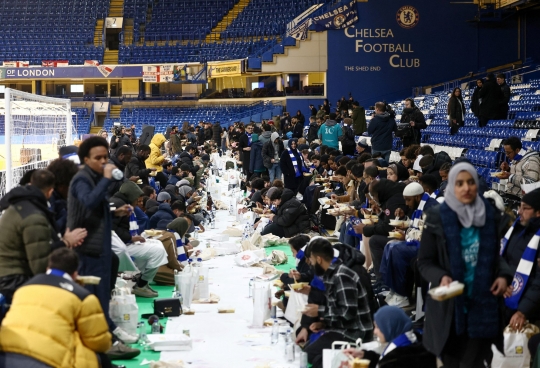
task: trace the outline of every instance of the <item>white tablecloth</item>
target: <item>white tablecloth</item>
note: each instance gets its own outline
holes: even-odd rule
[[[238,368],[271,367],[290,368],[299,366],[299,358],[297,353],[295,362],[287,363],[284,354],[285,347],[283,334],[280,335],[279,344],[271,345],[270,341],[271,327],[263,328],[251,328],[253,309],[252,300],[249,296],[249,280],[255,276],[262,274],[262,268],[242,268],[235,265],[233,255],[214,258],[204,263],[210,268],[209,279],[210,292],[219,295],[221,299],[218,304],[192,304],[191,309],[195,311],[195,315],[186,315],[168,319],[166,329],[166,334],[179,334],[184,330],[188,329],[193,340],[193,351],[171,352],[161,352],[161,359],[165,361],[181,359],[186,363],[185,367],[196,368],[226,368],[233,367]],[[221,233],[227,226],[231,226],[236,217],[229,216],[228,211],[218,211],[216,218],[216,228],[199,235],[202,247],[206,247],[206,241],[212,234]],[[218,307],[234,308],[236,313],[228,314],[218,314]],[[281,332],[285,332],[287,327],[282,325]],[[240,238],[231,238],[232,242]],[[278,316],[283,315],[278,311]]]

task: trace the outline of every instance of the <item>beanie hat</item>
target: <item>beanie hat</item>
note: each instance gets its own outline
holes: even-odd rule
[[[188,221],[184,218],[180,217],[175,219],[167,225],[167,228],[176,232],[182,237],[186,234],[187,231],[189,226]]]
[[[161,203],[167,200],[170,200],[171,198],[170,194],[164,191],[163,191],[159,193],[157,197],[157,201]]]
[[[424,194],[424,190],[422,186],[422,185],[416,182],[412,182],[406,186],[403,192],[403,196],[410,197],[411,197]]]
[[[539,211],[540,209],[540,188],[532,191],[528,193],[523,196],[521,202],[525,203],[531,206],[535,211]]]
[[[358,143],[357,145],[360,147],[364,148],[364,149],[369,147],[368,142],[367,144],[367,139],[365,138],[361,138]]]

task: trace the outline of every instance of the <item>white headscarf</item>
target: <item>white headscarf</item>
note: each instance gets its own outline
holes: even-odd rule
[[[472,226],[479,227],[483,227],[486,220],[486,214],[485,203],[478,193],[475,200],[470,204],[464,204],[457,199],[455,195],[455,186],[458,174],[464,171],[468,172],[472,177],[479,189],[479,181],[477,172],[472,164],[465,162],[461,162],[451,167],[448,177],[448,184],[446,188],[444,198],[446,203],[457,215],[463,227],[468,228]]]

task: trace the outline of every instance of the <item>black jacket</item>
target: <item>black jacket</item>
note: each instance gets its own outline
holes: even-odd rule
[[[518,221],[512,235],[509,240],[506,250],[503,256],[507,262],[512,272],[515,272],[526,248],[531,239],[540,227],[540,218],[533,218],[525,228]],[[538,319],[540,302],[540,269],[537,263],[534,262],[532,270],[518,305],[518,309],[530,321]],[[516,311],[511,311],[510,315]]]
[[[274,223],[282,227],[287,238],[288,238],[301,233],[306,233],[310,226],[310,221],[307,209],[295,196],[294,192],[288,189],[284,189],[281,199],[281,201],[276,214],[273,220]]]
[[[305,123],[305,118],[303,114],[299,114],[301,115],[295,115],[295,117],[297,120],[298,124],[299,124],[303,127]]]
[[[131,239],[129,221],[129,216],[124,216],[122,217],[113,217],[112,224],[112,229],[125,244],[130,243]],[[127,198],[123,193],[117,193],[111,197],[110,202],[117,208],[118,208],[126,204],[130,204]]]
[[[212,139],[217,145],[217,146],[221,147],[221,131],[222,129],[220,123],[217,122],[213,124],[212,129]]]
[[[205,141],[212,140],[213,136],[213,128],[206,128],[205,127],[204,132]]]
[[[133,156],[130,161],[125,167],[124,176],[128,178],[134,176],[138,176],[143,183],[142,185],[149,185],[149,181],[148,177],[152,170],[146,168],[145,161],[137,156]]]
[[[368,128],[368,133],[371,138],[372,151],[386,151],[392,149],[393,137],[393,133],[396,129],[396,123],[394,118],[388,113],[384,111],[384,113],[375,115],[369,123]]]
[[[262,153],[263,145],[260,141],[256,141],[258,142],[253,142],[251,146],[250,157],[250,162],[249,171],[253,173],[257,172],[261,172],[265,171],[265,166],[264,166]]]
[[[112,135],[110,143],[111,153],[114,153],[119,147],[123,146],[127,146],[131,148],[133,151],[133,145],[131,141],[130,137],[125,134],[121,135],[118,143],[116,140],[117,136]]]
[[[421,138],[421,130],[427,128],[427,126],[424,115],[419,108],[415,106],[414,108],[404,108],[400,123],[408,123],[415,122],[415,126],[411,128],[412,133],[412,137],[404,137],[404,146],[408,146],[412,144],[420,144]]]
[[[477,117],[479,117],[480,113],[480,100],[479,93],[481,89],[481,88],[477,86],[474,91],[471,100],[470,108],[473,114]]]
[[[389,221],[394,218],[396,209],[400,208],[407,212],[408,210],[403,197],[403,191],[406,185],[403,183],[395,183],[385,179],[380,179],[380,187],[378,195],[382,210],[377,224],[365,226],[363,233],[366,237],[370,237],[374,235],[381,235],[388,236],[388,233],[393,230],[394,227],[389,225]]]
[[[245,171],[249,171],[250,163],[250,151],[244,151],[244,147],[245,148],[249,147],[249,139],[246,133],[243,133],[239,138],[239,142],[238,147],[240,151],[240,156],[242,163],[242,167]]]
[[[364,359],[370,360],[369,368],[421,368],[437,368],[436,356],[427,351],[419,341],[411,345],[397,348],[390,352],[381,359],[380,360],[380,355],[373,351],[364,351]]]
[[[284,150],[280,157],[280,165],[282,172],[285,177],[295,178],[296,174],[294,166],[288,150]],[[303,161],[301,153],[297,149],[292,153],[296,158],[299,170],[302,170]]]
[[[302,138],[303,136],[303,122],[302,124],[299,120],[293,127],[292,125],[292,138]]]
[[[464,127],[464,117],[466,113],[466,108],[462,100],[452,96],[449,101],[448,106],[448,112],[450,120],[450,125],[452,120],[456,120],[457,126]]]
[[[313,122],[315,123],[310,123],[308,131],[307,141],[311,144],[314,140],[318,139],[318,131],[320,127],[317,123]]]
[[[418,268],[423,278],[430,283],[432,288],[439,286],[442,276],[452,275],[447,243],[440,212],[441,206],[437,206],[427,210],[418,256]],[[451,299],[444,301],[436,301],[428,297],[425,306],[431,317],[426,316],[424,327],[424,345],[426,349],[436,355],[440,355],[444,348],[450,333],[450,329],[454,328],[455,300]],[[502,257],[498,257],[498,265],[494,277],[505,277],[510,285],[513,275],[506,262]],[[501,312],[500,331],[500,338],[494,342],[498,347],[502,347],[503,339],[502,329],[505,327]],[[486,202],[486,211],[490,210],[495,211],[495,223],[500,225],[501,215]],[[501,226],[495,225],[500,239]],[[501,309],[503,302],[501,297]]]
[[[501,89],[494,80],[486,80],[479,92],[478,96],[483,100],[480,106],[480,117],[491,119],[497,118],[499,111],[499,104],[503,97]]]
[[[271,141],[267,141],[269,142],[264,143],[262,149],[262,153],[263,163],[266,168],[270,169],[273,167],[273,163],[270,161],[275,158],[275,150],[274,146]],[[278,144],[279,148],[278,157],[282,157],[281,156],[284,150],[284,146],[282,141],[280,139]]]

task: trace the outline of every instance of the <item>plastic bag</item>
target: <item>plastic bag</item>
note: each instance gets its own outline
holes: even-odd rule
[[[286,320],[290,322],[294,325],[301,317],[303,309],[305,308],[308,303],[308,296],[291,290],[291,291],[287,305],[284,316]]]
[[[132,335],[137,335],[138,311],[138,306],[136,300],[135,295],[131,294],[128,288],[115,288],[112,293],[112,298],[110,302],[109,310],[110,318],[116,325]]]
[[[235,262],[238,266],[245,267],[249,267],[259,262],[260,258],[252,251],[245,251],[240,253],[235,256]]]
[[[253,288],[253,314],[252,327],[264,327],[264,321],[271,317],[271,299],[272,299],[270,283],[268,282],[255,282]]]
[[[270,255],[271,261],[271,263],[274,265],[279,265],[287,263],[288,259],[287,255],[283,252],[283,251],[275,250],[271,252],[271,257]]]
[[[494,345],[492,345],[493,357],[491,367],[494,368],[529,368],[530,366],[531,355],[528,349],[528,341],[531,336],[540,332],[539,328],[536,326],[531,324],[527,324],[519,331],[517,331],[508,326],[504,329],[504,355],[499,352]]]

